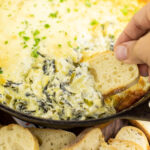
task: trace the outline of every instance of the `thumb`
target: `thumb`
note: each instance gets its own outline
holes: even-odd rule
[[[144,64],[148,65],[149,68],[150,66],[150,32],[148,33],[139,39],[135,41],[131,41],[123,43],[122,43],[116,47],[115,48],[115,56],[120,60],[126,63],[140,64]]]

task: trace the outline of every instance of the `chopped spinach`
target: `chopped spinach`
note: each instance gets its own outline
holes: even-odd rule
[[[45,61],[44,59],[42,70],[43,68],[43,73],[46,75],[54,74],[56,71],[55,61],[53,58],[52,60],[46,59]]]

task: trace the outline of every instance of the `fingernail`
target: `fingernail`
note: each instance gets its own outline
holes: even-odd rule
[[[116,49],[115,53],[116,57],[120,60],[124,60],[127,59],[127,48],[124,46],[118,46]]]

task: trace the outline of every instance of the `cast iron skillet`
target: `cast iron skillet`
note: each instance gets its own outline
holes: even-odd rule
[[[149,91],[146,95],[133,105],[126,109],[120,112],[105,118],[94,119],[81,121],[66,121],[58,120],[44,119],[36,117],[31,116],[14,110],[8,107],[1,104],[0,105],[0,109],[13,116],[15,116],[15,117],[28,122],[43,126],[48,127],[55,128],[66,129],[78,127],[88,127],[104,123],[118,118],[123,119],[138,119],[147,121],[149,120],[150,122],[150,93]]]

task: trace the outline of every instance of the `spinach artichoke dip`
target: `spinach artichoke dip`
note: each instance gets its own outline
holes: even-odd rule
[[[0,75],[0,102],[5,105],[11,108],[24,113],[39,117],[52,119],[55,120],[83,120],[91,118],[98,118],[116,113],[112,104],[106,104],[104,101],[100,92],[96,90],[94,78],[89,72],[88,59],[98,51],[113,50],[113,45],[116,39],[128,22],[134,13],[144,5],[144,3],[133,0],[127,0],[125,1],[119,0],[50,0],[0,0]]]

